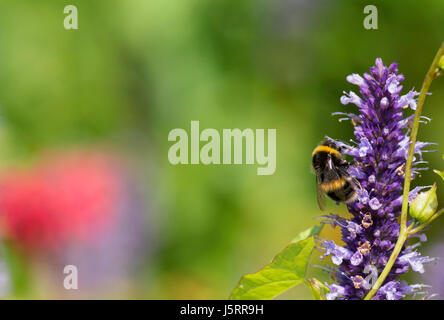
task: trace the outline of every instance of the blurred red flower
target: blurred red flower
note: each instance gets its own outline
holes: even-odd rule
[[[32,168],[16,170],[0,175],[0,225],[3,237],[13,241],[28,249],[56,249],[69,243],[86,242],[102,234],[112,224],[115,214],[115,207],[118,202],[119,190],[119,178],[118,169],[112,156],[95,151],[79,151],[61,154],[53,154]]]

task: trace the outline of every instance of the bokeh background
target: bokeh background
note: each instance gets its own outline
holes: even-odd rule
[[[326,135],[347,141],[352,137],[352,126],[347,122],[340,123],[330,113],[354,109],[338,102],[343,90],[353,89],[345,80],[347,74],[366,72],[378,56],[386,63],[396,61],[405,77],[404,89],[419,88],[436,51],[444,38],[444,1],[373,1],[379,12],[378,30],[365,30],[363,25],[365,1],[351,0],[167,0],[70,0],[0,1],[0,208],[2,236],[0,271],[0,292],[4,298],[125,298],[148,299],[226,299],[243,273],[253,273],[266,264],[300,232],[316,223],[315,217],[321,214],[316,204],[315,179],[310,169],[311,151]],[[273,176],[257,176],[256,165],[171,165],[168,161],[168,132],[175,128],[189,129],[191,120],[200,120],[200,128],[277,128],[277,169]],[[420,127],[419,140],[442,143],[444,78],[434,82],[423,112],[434,121]],[[63,266],[73,264],[79,267],[79,290],[63,290]],[[444,253],[434,246],[444,242],[444,220],[433,223],[425,250]],[[64,5],[76,4],[79,14],[79,30],[63,29]],[[431,168],[444,169],[443,150],[440,144],[437,152],[425,154]],[[310,291],[300,286],[283,295],[282,299],[311,299]],[[429,185],[439,178],[429,170],[414,184]],[[435,277],[411,279],[444,288],[444,278]],[[322,233],[323,237],[339,239],[338,231],[326,226]],[[345,208],[330,202],[327,211],[347,215]],[[438,182],[439,197],[444,205],[444,183]],[[329,276],[314,268],[313,272],[324,281]]]

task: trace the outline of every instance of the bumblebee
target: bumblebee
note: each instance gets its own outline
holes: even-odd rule
[[[345,203],[353,202],[357,197],[357,190],[360,186],[359,182],[349,174],[347,170],[351,164],[343,158],[340,147],[334,142],[330,140],[326,140],[314,149],[312,156],[312,166],[316,176],[316,181],[317,201],[321,210],[325,210],[325,194],[335,201]]]

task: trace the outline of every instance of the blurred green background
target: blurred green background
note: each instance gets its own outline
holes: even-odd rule
[[[155,253],[140,272],[133,274],[137,284],[123,297],[155,299],[226,299],[242,274],[255,272],[264,265],[298,233],[316,222],[315,217],[320,215],[315,196],[315,179],[310,169],[311,151],[325,135],[347,141],[352,137],[352,127],[348,122],[340,123],[330,113],[337,111],[353,111],[353,106],[342,106],[339,101],[342,91],[355,89],[344,79],[349,73],[365,73],[379,56],[386,64],[396,61],[405,77],[404,89],[420,89],[424,76],[439,45],[444,39],[444,1],[373,1],[379,12],[378,30],[365,30],[363,25],[365,1],[351,0],[186,0],[93,0],[41,0],[37,1],[4,0],[0,4],[0,165],[5,168],[16,163],[29,163],[46,149],[99,144],[110,145],[130,160],[150,201],[151,228],[155,234]],[[176,127],[189,130],[190,120],[200,120],[200,128],[266,128],[277,128],[277,169],[273,176],[257,176],[256,165],[171,165],[168,161],[168,132]],[[419,140],[442,143],[444,83],[441,78],[432,85],[433,95],[427,98],[423,114],[434,119],[430,124],[420,127]],[[79,30],[63,29],[64,5],[77,5],[79,15]],[[438,152],[425,154],[431,168],[444,169],[443,151],[439,145]],[[309,290],[299,286],[281,298],[311,299]],[[434,224],[429,233],[430,245],[444,240],[439,234],[443,221]],[[427,171],[415,184],[430,185],[438,177]],[[328,211],[346,215],[345,207],[329,202]],[[338,239],[338,231],[328,227],[321,236]],[[438,183],[439,198],[444,199],[444,184]],[[35,297],[47,297],[36,288]]]

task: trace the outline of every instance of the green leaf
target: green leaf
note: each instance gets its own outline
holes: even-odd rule
[[[444,171],[432,170],[437,174],[444,180]]]
[[[436,170],[432,170],[437,174],[444,180],[444,171],[440,171],[435,169]],[[444,159],[444,154],[442,157],[443,161]]]
[[[308,238],[309,237],[313,235],[316,235],[320,233],[324,225],[322,224],[320,225],[314,226],[302,232],[291,241],[291,243],[297,242]]]
[[[313,227],[300,234],[296,239],[302,239],[297,242],[293,242],[289,245],[273,259],[271,263],[254,274],[248,274],[243,276],[229,298],[235,300],[266,300],[271,299],[304,281],[307,267],[315,243],[313,235],[320,232],[323,227]]]
[[[312,290],[313,296],[315,300],[326,300],[326,295],[329,291],[329,288],[318,280],[319,279],[314,278],[306,281],[306,283],[311,290]]]

